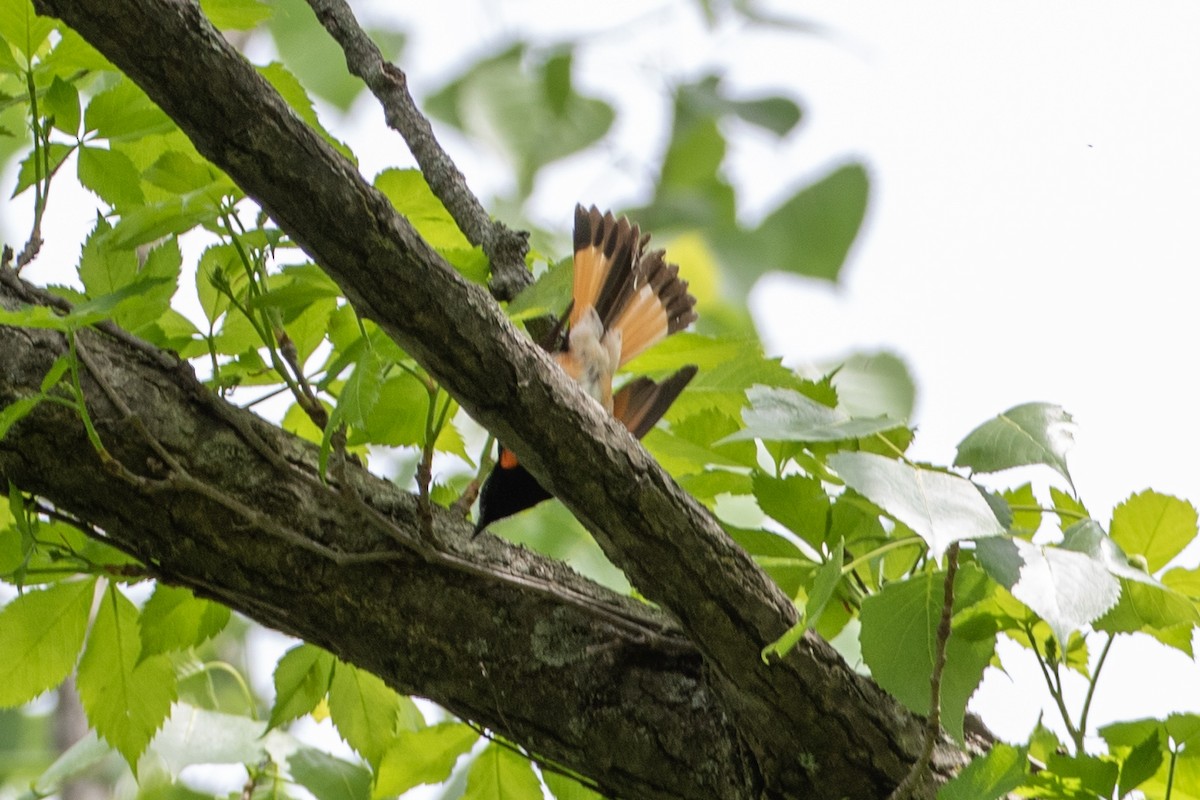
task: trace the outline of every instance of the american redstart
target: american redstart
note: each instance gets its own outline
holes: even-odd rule
[[[686,366],[659,384],[645,376],[634,379],[613,393],[613,375],[620,367],[663,338],[685,328],[696,319],[695,298],[687,292],[687,282],[679,278],[677,265],[666,263],[664,250],[646,251],[649,235],[643,237],[638,226],[609,212],[602,215],[597,208],[585,209],[579,204],[575,208],[573,292],[565,336],[559,327],[549,347],[559,365],[640,440],[656,423],[695,374],[696,366]],[[498,461],[481,489],[476,535],[494,521],[531,507],[552,497],[519,462],[515,454],[501,444]]]

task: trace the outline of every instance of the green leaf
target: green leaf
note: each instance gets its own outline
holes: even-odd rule
[[[542,800],[543,796],[539,782],[526,758],[508,748],[492,743],[476,758],[468,774],[466,790],[462,800]]]
[[[216,167],[205,161],[195,159],[189,154],[174,150],[168,150],[160,155],[152,164],[143,171],[142,177],[147,183],[175,194],[184,194],[206,188],[225,178]]]
[[[998,742],[985,754],[974,759],[953,779],[938,791],[937,800],[994,800],[1007,796],[1022,783],[1028,771],[1028,750]]]
[[[733,442],[719,445],[715,443],[738,429],[737,421],[718,410],[710,408],[673,422],[669,430],[656,426],[644,439],[645,446],[668,471],[678,475],[695,473],[713,465],[720,465],[745,468],[757,466],[757,454],[754,444],[749,442]]]
[[[853,418],[842,410],[828,407],[794,390],[755,386],[746,392],[751,407],[742,411],[745,428],[721,442],[757,439],[768,441],[837,442],[861,438],[903,427],[903,423],[884,416],[869,418]]]
[[[376,349],[368,347],[364,349],[354,371],[343,387],[338,399],[338,408],[342,419],[351,426],[356,427],[363,425],[373,411],[380,398],[382,383],[388,365],[383,362],[379,353]]]
[[[976,556],[989,575],[1048,623],[1061,644],[1069,641],[1070,634],[1097,619],[1116,604],[1120,595],[1120,584],[1103,559],[1090,554],[1048,545],[1036,545],[1020,539],[992,538],[976,542]]]
[[[1134,747],[1122,761],[1118,787],[1118,796],[1123,797],[1156,774],[1163,761],[1163,749],[1158,730],[1154,730],[1140,743]]]
[[[274,44],[284,61],[295,73],[301,82],[317,95],[345,113],[365,87],[362,81],[350,74],[346,67],[346,58],[339,46],[317,21],[312,10],[304,0],[275,0],[271,5],[274,12],[269,22],[269,28]],[[386,61],[395,61],[401,50],[403,35],[390,31],[367,30],[371,37],[378,45]]]
[[[370,797],[371,783],[371,773],[361,765],[349,762],[312,748],[304,747],[287,758],[288,769],[294,781],[307,789],[318,800],[365,800]]]
[[[281,657],[274,672],[275,701],[270,714],[268,729],[272,729],[311,712],[328,692],[335,659],[331,653],[309,644],[300,644],[290,650]]]
[[[141,659],[137,608],[111,583],[100,605],[78,669],[77,688],[89,722],[101,736],[119,751],[136,773],[138,759],[155,733],[165,720],[176,695],[176,676],[169,659],[164,654]]]
[[[116,141],[141,139],[151,134],[164,133],[174,129],[174,125],[167,115],[152,102],[146,94],[129,79],[125,78],[91,99],[84,114],[84,126],[86,131],[95,131],[98,137]]]
[[[216,223],[218,215],[219,197],[210,196],[206,191],[202,190],[131,208],[123,213],[121,219],[114,227],[110,235],[111,244],[119,248],[132,248],[155,241],[165,236],[182,234],[200,225]]]
[[[381,798],[399,795],[418,785],[441,783],[449,778],[458,759],[470,750],[479,739],[479,735],[467,725],[455,722],[448,722],[418,730],[400,732],[384,753],[378,768],[372,797]]]
[[[45,398],[39,395],[22,397],[0,409],[0,442],[4,439],[11,427],[30,413]]]
[[[875,454],[856,452],[841,452],[830,457],[827,462],[849,486],[910,528],[928,543],[937,559],[952,542],[993,536],[1003,533],[1003,528],[975,485],[960,476],[920,468]]]
[[[143,608],[140,629],[142,659],[152,655],[194,647],[214,636],[223,629],[230,619],[229,609],[217,603],[195,597],[189,590],[170,586],[160,582],[156,584],[154,592]]]
[[[85,241],[82,249],[78,272],[87,294],[91,299],[111,294],[133,283],[138,277],[137,255],[131,250],[114,247],[110,244],[111,227],[104,218],[98,217],[94,228]]]
[[[16,327],[23,327],[63,331],[70,330],[73,326],[69,320],[48,306],[25,306],[12,311],[0,307],[0,324]]]
[[[216,28],[223,30],[250,30],[271,17],[272,7],[257,0],[201,0],[200,7]]]
[[[22,160],[19,166],[17,182],[11,197],[15,198],[28,188],[33,185],[38,178],[40,167],[36,153],[30,152],[29,156]],[[59,167],[75,149],[75,147],[57,142],[51,142],[48,149],[49,165],[49,170],[51,174],[55,173]]]
[[[549,315],[558,316],[570,301],[573,284],[573,264],[571,259],[564,259],[555,264],[551,264],[541,276],[523,290],[508,304],[506,311],[511,319],[520,320]]]
[[[54,29],[54,21],[47,17],[38,16],[29,0],[5,0],[0,6],[0,37],[16,48],[29,60],[34,55]]]
[[[140,174],[128,156],[118,151],[88,146],[80,146],[78,154],[78,179],[82,185],[90,190],[111,207],[120,208],[141,204],[145,201],[140,186]]]
[[[730,235],[715,242],[726,262],[737,263],[742,270],[741,278],[747,283],[768,271],[780,271],[835,281],[857,236],[866,213],[869,194],[869,179],[863,164],[851,163],[842,166],[814,183],[799,190],[766,218],[757,229]]]
[[[995,472],[1015,467],[1044,463],[1059,473],[1070,483],[1071,479],[1066,462],[1066,455],[1074,441],[1074,424],[1071,416],[1062,407],[1047,403],[1034,402],[1014,407],[978,427],[965,437],[958,447],[954,465],[967,467],[978,472]]]
[[[340,660],[335,665],[329,691],[328,701],[331,719],[345,741],[361,754],[374,768],[378,768],[383,755],[400,730],[416,730],[419,725],[420,715],[410,699],[399,695],[375,675]]]
[[[407,218],[420,234],[431,246],[440,251],[452,249],[470,249],[471,245],[444,206],[429,187],[422,172],[416,169],[393,169],[384,170],[375,178],[374,184],[392,203],[398,212]]]
[[[321,123],[311,100],[304,86],[290,70],[279,62],[273,62],[267,65],[257,67],[258,72],[272,85],[298,116],[336,150],[353,163],[357,161],[352,151],[342,142],[336,139]],[[323,67],[328,69],[331,63],[345,65],[345,58],[339,51],[336,59],[323,62]],[[312,52],[305,57],[311,59],[316,56]]]
[[[56,75],[53,79],[42,100],[42,110],[46,117],[52,117],[54,121],[54,127],[71,136],[77,135],[81,118],[81,109],[78,91],[74,84],[63,80]]]
[[[0,612],[0,643],[5,655],[0,661],[0,708],[19,706],[61,683],[73,668],[82,646],[95,586],[95,579],[54,584],[44,590],[27,592],[11,601]]]
[[[753,474],[753,492],[760,509],[817,550],[821,551],[829,527],[830,501],[820,481],[797,474],[778,479],[756,470]]]
[[[1149,490],[1129,498],[1114,509],[1111,526],[1111,537],[1127,553],[1138,555],[1144,558],[1148,572],[1154,573],[1165,566],[1197,537],[1197,512],[1190,502]]]
[[[265,755],[264,738],[266,727],[262,721],[251,719],[243,715],[230,714],[197,707],[184,702],[174,704],[172,712],[153,741],[150,755],[164,763],[171,772],[176,775],[187,767],[198,764],[234,764],[255,763]]]
[[[431,113],[481,139],[493,143],[513,164],[517,176],[518,194],[523,197],[531,192],[535,175],[543,166],[592,145],[607,133],[615,117],[614,109],[604,101],[579,95],[572,82],[572,53],[568,50],[557,50],[539,57],[531,55],[524,44],[518,44],[493,57],[479,61],[460,77],[427,99],[426,106]]]
[[[543,781],[556,800],[603,800],[603,796],[571,777],[560,773],[547,770],[541,774]]]
[[[64,783],[90,770],[99,762],[113,753],[111,748],[96,735],[94,731],[89,731],[66,750],[48,767],[30,783],[29,788],[33,797],[47,797],[57,794],[61,795],[60,789]]]
[[[945,572],[921,574],[907,580],[887,584],[879,593],[867,597],[862,604],[860,637],[863,657],[878,684],[918,714],[929,714],[930,688],[938,628],[943,609]],[[993,632],[962,624],[956,618],[947,645],[947,661],[941,684],[942,725],[949,734],[962,741],[962,726],[965,709],[994,653],[995,639]],[[957,614],[981,601],[991,590],[985,574],[971,563],[960,565],[955,582],[954,610]]]

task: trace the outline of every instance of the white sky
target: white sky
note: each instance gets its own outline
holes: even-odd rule
[[[1148,487],[1198,501],[1200,428],[1195,422],[1200,200],[1200,5],[1193,2],[930,2],[778,3],[779,10],[821,24],[829,36],[764,34],[726,26],[709,36],[687,0],[660,3],[444,0],[436,5],[377,2],[355,4],[364,17],[396,17],[412,36],[403,61],[418,96],[440,85],[470,56],[490,52],[515,37],[585,35],[592,48],[576,65],[585,90],[628,108],[603,153],[572,160],[539,183],[533,210],[548,227],[566,228],[575,201],[611,206],[642,202],[650,185],[644,171],[660,154],[667,120],[657,93],[671,76],[694,76],[715,65],[748,94],[781,89],[801,99],[807,114],[801,130],[784,142],[734,127],[733,176],[752,218],[808,179],[849,158],[865,160],[873,181],[869,220],[838,288],[785,276],[768,276],[749,298],[770,351],[797,363],[825,362],[855,350],[887,348],[905,357],[918,382],[916,456],[940,463],[953,461],[955,444],[975,425],[1017,403],[1040,399],[1065,405],[1080,425],[1071,466],[1080,495],[1101,521],[1122,498]],[[1200,711],[1200,670],[1175,651],[1118,644],[1110,657],[1092,715],[1094,724],[1182,708]],[[1012,679],[989,674],[976,706],[1001,736],[1022,738],[1040,712],[1041,680],[1031,659],[1008,659]],[[408,158],[369,97],[361,99],[350,127],[328,122],[360,155],[366,175]],[[504,187],[505,170],[449,134],[446,141],[470,181],[484,197]],[[44,280],[54,262],[73,261],[78,250],[52,243],[28,277]],[[26,201],[4,220],[6,232],[25,230]],[[70,209],[70,192],[56,186],[52,203]],[[83,211],[67,217],[83,231],[94,217]]]

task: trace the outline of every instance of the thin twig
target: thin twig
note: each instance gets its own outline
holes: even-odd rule
[[[927,770],[931,761],[934,747],[941,734],[940,717],[940,694],[942,677],[946,662],[948,640],[951,632],[954,596],[954,583],[958,566],[959,543],[954,542],[947,551],[947,568],[944,580],[944,597],[941,617],[937,631],[935,659],[930,679],[931,698],[930,703],[930,712],[927,718],[921,755],[901,782],[891,794],[888,800],[905,800],[910,797]]]
[[[491,290],[497,299],[509,300],[532,281],[532,277],[524,262],[528,247],[528,232],[510,230],[501,222],[491,219],[476,196],[469,189],[465,178],[436,139],[430,123],[417,107],[408,89],[405,72],[385,60],[379,48],[362,29],[345,0],[308,0],[318,19],[343,49],[350,72],[363,80],[383,107],[387,124],[403,137],[434,194],[439,198],[470,243],[481,248],[490,261],[492,272]]]

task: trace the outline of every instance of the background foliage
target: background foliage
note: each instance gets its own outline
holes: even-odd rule
[[[1200,797],[1195,747],[1200,721],[1186,713],[1089,728],[1092,692],[1110,650],[1145,635],[1191,655],[1200,577],[1174,560],[1197,535],[1197,511],[1186,501],[1149,491],[1131,496],[1106,520],[1093,520],[1073,487],[1067,461],[1074,423],[1064,408],[1030,402],[999,413],[963,438],[952,466],[910,462],[913,385],[897,358],[855,358],[820,380],[801,377],[763,354],[740,298],[761,274],[778,269],[835,282],[863,221],[871,186],[866,168],[852,161],[835,164],[749,225],[726,173],[732,124],[787,138],[803,121],[796,99],[766,91],[747,97],[709,73],[666,88],[669,131],[644,206],[627,210],[680,262],[700,301],[701,324],[637,359],[630,371],[660,376],[691,362],[701,371],[645,445],[794,599],[803,616],[796,632],[763,650],[767,659],[812,627],[915,712],[929,714],[949,559],[956,559],[946,666],[937,702],[946,731],[962,739],[968,702],[1004,636],[1037,661],[1065,724],[1065,742],[1041,725],[1026,742],[998,746],[942,791],[942,797],[987,798],[1015,790],[1047,798]],[[391,797],[423,784],[448,797],[587,797],[591,791],[572,776],[534,769],[519,748],[386,687],[379,679],[310,644],[295,643],[273,664],[271,692],[258,691],[251,663],[263,634],[221,606],[147,579],[139,564],[86,536],[88,526],[13,485],[0,512],[0,644],[0,780],[4,795],[45,796],[82,777],[114,785],[121,796],[191,797],[236,792],[326,798]],[[32,204],[36,236],[55,237],[54,188],[76,181],[94,197],[95,219],[68,284],[50,288],[75,306],[65,316],[34,308],[2,313],[0,322],[73,332],[105,319],[192,361],[216,393],[276,417],[284,427],[327,448],[338,431],[371,466],[449,506],[487,467],[491,443],[420,367],[341,297],[336,286],[217,169],[205,161],[163,113],[87,44],[18,1],[0,9],[0,156],[16,162],[11,202]],[[515,180],[491,205],[518,221],[544,170],[607,141],[621,109],[576,87],[572,66],[586,43],[517,44],[480,58],[426,97],[425,108],[449,130],[496,151]],[[248,42],[271,41],[280,58],[258,66],[299,115],[353,160],[354,154],[323,127],[314,98],[330,109],[348,109],[361,89],[342,69],[342,58],[299,0],[266,5],[250,0],[213,0],[202,5],[216,24]],[[374,183],[452,265],[473,281],[487,280],[487,260],[465,240],[417,171],[398,164],[375,175]],[[496,526],[495,533],[563,560],[611,587],[630,588],[563,508],[553,503]],[[530,266],[539,280],[507,309],[519,321],[562,311],[570,285],[565,230],[537,232]],[[0,437],[40,402],[66,404],[87,420],[75,359],[67,356],[46,377],[40,393],[0,410]],[[70,677],[92,731],[59,756],[49,728],[56,702],[70,703]],[[1045,479],[989,492],[971,477],[1033,465]],[[1090,687],[1082,707],[1070,707],[1062,687],[1068,672],[1083,674]],[[198,778],[201,765],[230,765],[216,786]],[[406,41],[399,31],[374,32],[394,56]],[[313,719],[345,745],[313,744]],[[709,9],[708,14],[744,14],[746,24],[772,24],[743,9]]]

